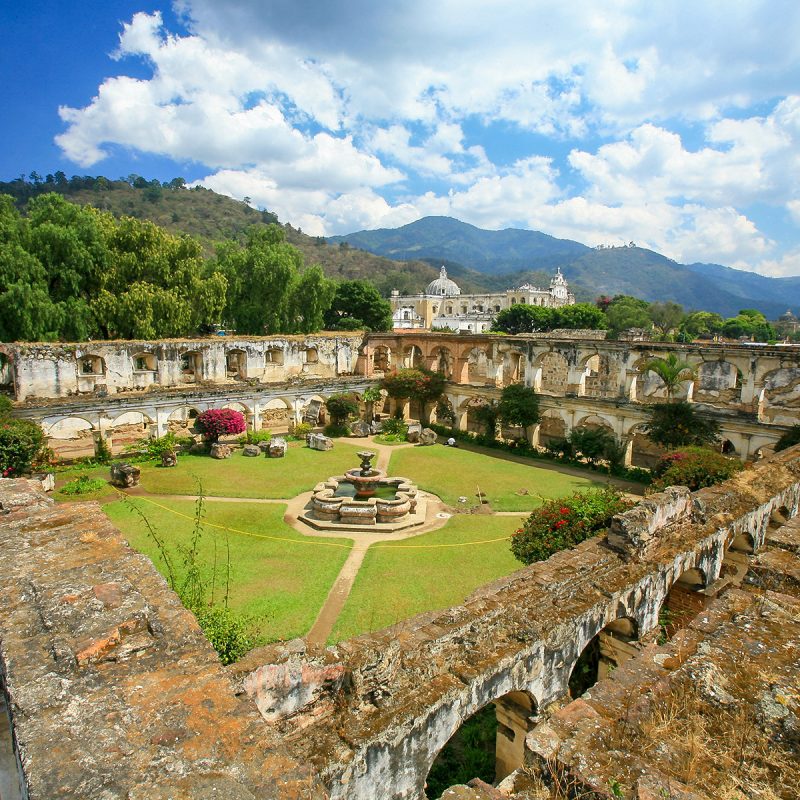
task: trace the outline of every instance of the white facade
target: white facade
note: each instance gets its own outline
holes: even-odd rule
[[[393,311],[393,328],[398,329],[448,329],[473,333],[481,333],[489,329],[499,312],[518,304],[555,308],[576,303],[574,296],[569,290],[568,284],[559,268],[551,281],[549,289],[543,289],[527,284],[498,293],[463,294],[457,284],[447,277],[446,268],[442,266],[439,278],[431,282],[422,294],[405,296],[393,291],[390,301]]]

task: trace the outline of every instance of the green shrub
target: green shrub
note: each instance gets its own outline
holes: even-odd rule
[[[0,476],[5,477],[15,477],[29,471],[33,463],[42,457],[45,448],[45,437],[42,428],[34,422],[24,419],[19,419],[0,415]]]
[[[545,560],[555,553],[565,549],[570,549],[609,525],[613,516],[630,508],[634,504],[622,496],[619,491],[611,487],[575,493],[571,496],[548,501],[529,515],[522,528],[518,529],[512,537],[511,551],[518,560],[526,564]]]
[[[101,478],[91,478],[86,475],[81,475],[64,485],[60,490],[61,493],[71,496],[89,494],[98,491],[107,487],[107,482]]]
[[[778,452],[800,443],[800,425],[795,425],[782,435],[775,446],[775,452]]]
[[[95,445],[95,458],[98,463],[103,464],[108,464],[112,458],[112,454],[105,437],[101,435],[97,439]]]
[[[241,444],[258,444],[262,442],[269,442],[272,437],[271,431],[265,429],[255,431],[249,431],[236,440]]]
[[[404,420],[393,417],[382,419],[381,430],[381,435],[388,437],[400,437],[404,440],[408,432],[408,425]]]
[[[346,425],[330,423],[323,429],[326,436],[333,438],[349,437],[350,432]]]
[[[305,441],[307,435],[312,432],[313,428],[311,424],[307,423],[300,423],[295,426],[294,431],[291,435],[291,437],[297,440],[301,441]]]
[[[344,422],[350,417],[358,415],[360,408],[359,402],[352,393],[338,393],[330,396],[326,401],[325,405],[331,417],[332,425],[342,427]]]
[[[737,459],[728,457],[716,451],[701,447],[686,447],[666,454],[661,458],[654,471],[655,477],[653,488],[660,491],[668,486],[677,485],[686,486],[692,491],[717,484],[731,477],[743,469],[743,464]]]

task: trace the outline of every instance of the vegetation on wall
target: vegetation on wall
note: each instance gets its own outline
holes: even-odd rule
[[[693,491],[705,487],[714,485],[726,480],[744,468],[742,462],[735,458],[730,458],[714,450],[702,447],[686,447],[667,453],[661,458],[654,471],[655,479],[652,485],[657,491],[675,485],[686,486]]]
[[[29,471],[34,463],[46,455],[44,432],[38,424],[30,420],[11,417],[11,404],[7,397],[0,396],[0,477],[6,478],[19,476]]]
[[[645,433],[651,441],[666,448],[675,448],[687,446],[702,446],[712,444],[718,440],[720,427],[719,422],[699,416],[692,404],[685,401],[652,404],[650,408],[648,421],[643,427]]]

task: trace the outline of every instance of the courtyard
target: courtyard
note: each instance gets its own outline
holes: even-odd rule
[[[180,580],[196,523],[197,497],[202,495],[202,528],[197,555],[208,591],[220,603],[227,588],[230,608],[245,620],[257,644],[308,635],[312,628],[321,643],[330,643],[399,623],[414,615],[461,603],[474,589],[521,568],[510,552],[509,539],[530,512],[545,500],[599,485],[598,476],[520,463],[507,458],[440,446],[385,446],[363,439],[355,441],[337,440],[333,450],[315,451],[293,441],[284,459],[247,458],[237,449],[229,459],[217,460],[201,455],[180,455],[177,467],[167,469],[153,462],[142,462],[140,485],[124,494],[109,486],[88,497],[99,500],[107,516],[123,532],[131,546],[151,558],[163,575],[167,572],[162,550],[155,542],[151,530],[161,539]],[[317,483],[357,465],[357,450],[374,449],[388,474],[408,477],[437,502],[437,528],[390,537],[344,532],[331,536],[294,528],[288,509]],[[107,478],[107,466],[61,472],[59,485],[78,474]],[[344,586],[345,596],[332,604],[330,598]],[[58,500],[74,499],[56,491]]]

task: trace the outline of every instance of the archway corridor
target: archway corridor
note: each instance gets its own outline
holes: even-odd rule
[[[425,784],[425,796],[431,800],[439,799],[445,790],[454,785],[465,784],[476,778],[488,784],[496,784],[524,765],[524,749],[525,737],[535,726],[538,720],[536,702],[527,692],[512,691],[487,704],[464,721],[439,752],[430,769]]]

